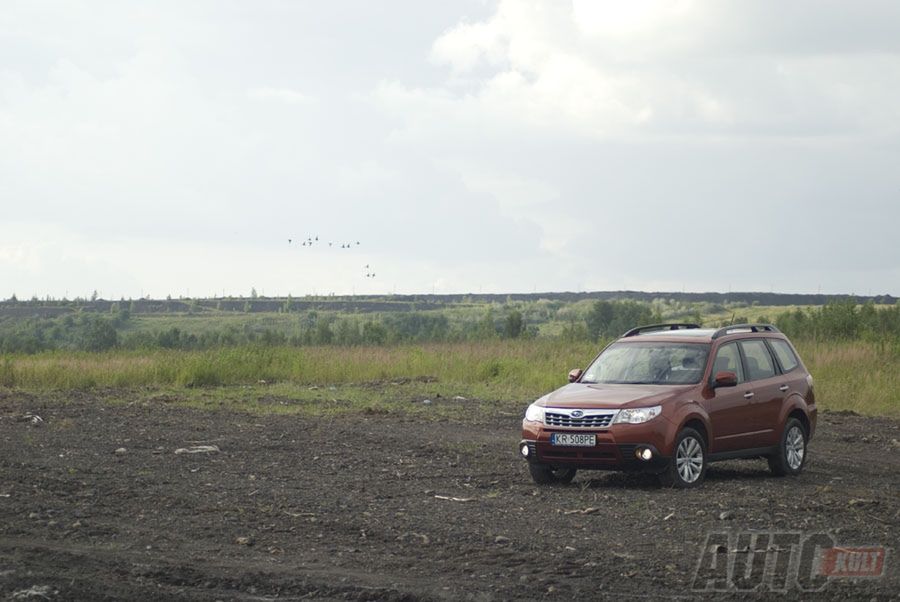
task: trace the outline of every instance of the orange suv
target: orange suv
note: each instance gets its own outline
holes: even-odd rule
[[[602,350],[586,370],[571,370],[568,384],[530,404],[523,419],[520,455],[527,460],[531,475],[537,484],[569,483],[579,469],[638,470],[658,473],[664,485],[685,488],[699,486],[711,461],[741,458],[766,458],[774,475],[799,475],[807,459],[807,445],[815,430],[817,413],[812,379],[789,340],[775,326],[758,324],[735,325],[718,329],[705,329],[695,324],[663,324],[634,328]]]

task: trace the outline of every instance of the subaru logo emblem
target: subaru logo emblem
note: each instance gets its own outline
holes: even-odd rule
[[[571,416],[574,418],[579,418],[583,416],[584,412],[581,410],[575,410],[571,412]]]

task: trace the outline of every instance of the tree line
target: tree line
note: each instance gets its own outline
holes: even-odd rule
[[[462,316],[440,310],[371,314],[344,314],[310,311],[293,314],[289,321],[272,325],[263,320],[251,320],[190,330],[174,325],[154,329],[135,325],[128,305],[113,304],[107,313],[80,311],[54,317],[6,318],[0,320],[0,353],[34,353],[51,350],[104,351],[112,349],[178,349],[189,350],[241,345],[290,346],[334,345],[345,346],[531,338],[539,336],[560,338],[564,340],[599,342],[617,337],[633,326],[674,321],[703,323],[699,308],[683,312],[676,318],[661,314],[665,306],[657,303],[597,300],[581,312],[567,312],[551,305],[491,306],[470,311]],[[859,305],[850,300],[839,299],[819,307],[789,311],[778,315],[773,322],[793,339],[833,339],[900,340],[900,304],[882,307],[869,303]],[[765,316],[740,315],[733,318],[734,323],[771,321]],[[541,335],[539,326],[555,320],[563,325]],[[706,326],[723,326],[725,322]]]
[[[454,323],[442,312],[412,312],[382,315],[377,317],[354,315],[345,316],[311,311],[300,314],[290,328],[266,326],[255,321],[192,332],[178,326],[149,329],[131,327],[132,317],[128,309],[115,307],[109,313],[79,312],[53,318],[34,317],[22,320],[5,320],[0,323],[0,353],[34,353],[53,350],[100,351],[115,349],[174,349],[191,350],[242,345],[284,346],[335,345],[347,346],[497,339],[536,336],[536,328],[529,329],[521,312],[511,308],[499,315],[491,308],[487,309],[480,319]]]
[[[776,320],[776,326],[790,337],[800,339],[827,339],[850,340],[856,339],[873,340],[900,339],[900,303],[886,307],[879,307],[871,303],[859,305],[847,300],[836,300],[817,308],[801,309],[782,313]]]

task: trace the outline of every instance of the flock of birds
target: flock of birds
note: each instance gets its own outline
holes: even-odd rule
[[[314,237],[309,237],[301,242],[301,246],[306,247],[311,247],[315,244],[319,242],[318,236]],[[348,249],[354,246],[353,244],[349,242],[347,243],[342,243],[340,248],[344,249]],[[289,245],[294,243],[294,239],[288,238],[287,240]],[[332,247],[334,243],[329,241],[327,246]],[[356,240],[355,246],[359,246],[360,242]]]
[[[304,247],[312,247],[315,245],[319,244],[319,236],[308,236],[307,238],[302,240],[299,246]],[[375,278],[376,276],[374,269],[368,263],[363,267],[366,271],[365,278]],[[348,249],[360,246],[360,242],[355,240],[355,244],[350,242],[340,244],[340,249]],[[292,238],[288,238],[287,241],[289,245],[294,245],[296,240]],[[334,247],[334,241],[330,241],[326,244],[330,247]]]

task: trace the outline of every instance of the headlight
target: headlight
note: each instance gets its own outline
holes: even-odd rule
[[[616,423],[622,423],[637,424],[646,422],[661,414],[661,406],[652,406],[654,407],[627,409],[620,410],[613,422]]]
[[[534,403],[527,408],[525,415],[525,419],[532,422],[544,422],[544,408]]]

